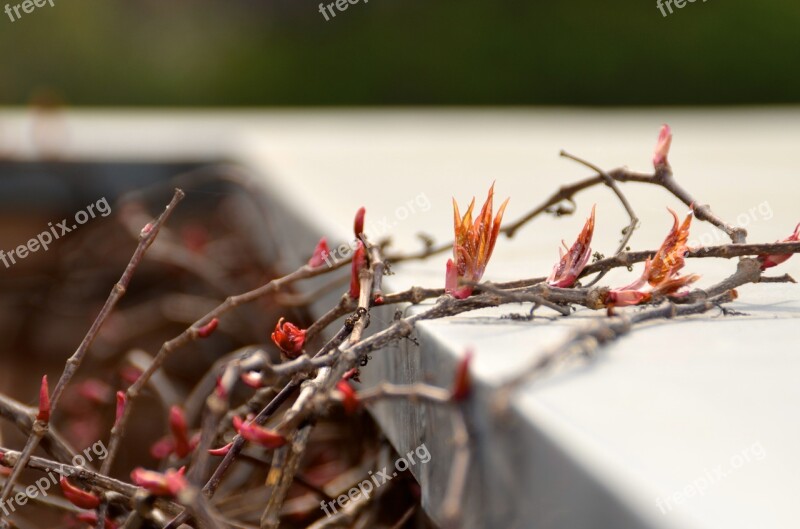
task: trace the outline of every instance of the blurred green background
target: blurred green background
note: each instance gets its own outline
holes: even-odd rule
[[[800,4],[795,0],[740,1],[734,0],[698,0],[664,18],[653,1],[601,2],[596,0],[546,1],[362,0],[327,22],[318,10],[319,1],[293,0],[135,0],[54,0],[55,7],[44,6],[16,21],[0,13],[0,104],[19,106],[46,95],[73,105],[247,106],[252,105],[504,105],[508,104],[627,105],[788,103],[800,101]],[[20,4],[22,0],[2,1],[0,6]]]

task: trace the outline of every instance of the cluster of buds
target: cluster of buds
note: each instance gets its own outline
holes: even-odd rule
[[[285,318],[281,317],[271,335],[271,339],[275,344],[288,358],[293,359],[299,357],[303,352],[305,341],[306,331],[289,322],[285,322]]]
[[[674,220],[673,226],[654,257],[647,259],[643,273],[638,279],[629,285],[609,291],[606,297],[606,306],[613,307],[635,305],[650,301],[654,295],[673,296],[684,296],[687,292],[685,288],[699,279],[698,275],[694,274],[683,276],[678,275],[685,263],[685,255],[688,249],[686,244],[693,215],[689,213],[681,224],[675,211],[669,210]]]
[[[453,247],[453,258],[448,260],[446,266],[446,292],[458,299],[463,299],[469,297],[475,288],[472,284],[461,284],[462,282],[475,283],[480,282],[494,248],[499,232],[504,211],[508,202],[508,198],[504,201],[493,220],[493,203],[494,183],[489,190],[487,198],[478,216],[473,221],[472,214],[475,204],[474,197],[462,218],[457,202],[453,199],[455,237]]]

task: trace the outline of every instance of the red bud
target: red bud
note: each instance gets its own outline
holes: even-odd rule
[[[119,390],[116,394],[116,416],[114,426],[118,426],[124,414],[127,402],[127,398],[125,392]]]
[[[360,292],[360,271],[366,267],[367,263],[365,248],[361,240],[357,241],[357,246],[352,258],[351,279],[349,294],[351,299],[358,299]]]
[[[365,209],[366,208],[362,207],[357,211],[354,222],[354,232],[357,239],[363,232],[364,227]]]
[[[224,446],[216,449],[208,449],[208,453],[215,456],[222,457],[226,455],[231,449],[233,445],[232,442]]]
[[[767,269],[778,265],[786,261],[791,258],[793,254],[779,254],[775,255],[761,254],[757,257],[762,262],[761,269],[763,271]],[[800,223],[796,227],[794,232],[789,236],[778,241],[779,243],[794,242],[800,241]]]
[[[456,372],[451,397],[453,401],[459,402],[465,400],[469,395],[471,391],[471,380],[469,372],[469,365],[473,356],[473,351],[467,351],[459,363]]]
[[[336,387],[338,391],[342,393],[343,399],[342,403],[346,413],[352,415],[358,410],[360,403],[357,394],[347,381],[342,380],[338,382]]]
[[[285,318],[281,317],[276,325],[275,329],[270,336],[273,341],[288,357],[293,359],[299,357],[302,353],[305,341],[307,331],[299,328],[295,325],[289,322],[284,322]]]
[[[261,445],[267,448],[277,448],[286,444],[286,438],[274,431],[260,426],[252,422],[244,422],[239,416],[233,416],[233,425],[236,430],[244,439]]]
[[[185,466],[178,470],[170,469],[163,474],[138,467],[131,472],[131,478],[134,484],[141,487],[158,496],[172,496],[176,495],[188,485],[184,476],[185,472]]]
[[[189,440],[187,424],[183,410],[178,406],[172,406],[170,410],[169,422],[174,442],[175,454],[181,458],[186,457],[192,450],[190,441]]]
[[[163,437],[150,446],[150,455],[154,458],[160,460],[166,458],[175,451],[174,439],[168,436],[167,437]]]
[[[209,336],[217,329],[219,322],[218,318],[214,318],[203,326],[198,328],[197,329],[197,335],[201,338],[205,338]]]
[[[670,127],[665,124],[661,128],[655,150],[653,156],[653,164],[656,169],[669,166],[668,157],[672,139],[672,133]]]
[[[361,382],[360,377],[360,370],[357,368],[353,368],[349,370],[342,376],[342,380],[353,380],[360,383]]]
[[[314,251],[312,256],[308,262],[308,265],[312,267],[318,267],[325,263],[328,258],[330,254],[326,238],[322,237],[319,241]]]
[[[44,375],[41,382],[39,401],[39,411],[37,415],[37,420],[45,423],[49,422],[51,407],[47,375]]]
[[[61,477],[60,483],[64,496],[68,500],[74,505],[80,508],[87,509],[95,509],[100,505],[101,501],[99,497],[95,495],[74,486],[68,481],[66,477]]]

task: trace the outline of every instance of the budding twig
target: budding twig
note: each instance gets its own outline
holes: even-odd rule
[[[124,295],[137,268],[141,262],[145,254],[155,240],[162,226],[171,215],[177,205],[185,196],[182,190],[176,189],[172,199],[160,216],[142,229],[137,247],[120,279],[114,286],[103,307],[75,352],[67,361],[65,368],[50,398],[50,414],[55,413],[64,390],[77,371],[99,331],[111,313],[118,302]],[[5,501],[10,493],[13,486],[22,470],[47,430],[47,423],[37,419],[22,453],[21,464],[16,466],[12,474],[6,482],[0,495],[0,502]],[[108,467],[104,469],[104,473],[108,474]]]

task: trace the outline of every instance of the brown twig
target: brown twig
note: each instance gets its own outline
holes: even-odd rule
[[[603,178],[607,186],[611,188],[622,204],[629,216],[630,221],[628,226],[622,230],[623,237],[617,249],[613,254],[618,255],[625,250],[637,226],[639,221],[634,211],[627,198],[622,192],[613,177],[597,166],[587,161],[570,154],[563,150],[559,153],[562,157],[566,157],[591,169],[599,173]],[[586,286],[591,286],[597,283],[606,274],[602,272],[590,283]]]
[[[23,461],[21,453],[3,448],[4,457],[0,465],[16,468],[28,468],[54,475],[67,475],[73,480],[77,480],[89,486],[94,487],[102,491],[116,493],[131,501],[140,489],[133,485],[112,478],[102,473],[94,472],[87,469],[53,461],[32,455],[27,461]],[[177,504],[163,499],[156,499],[156,505],[165,512],[175,514],[181,511],[181,507]]]
[[[163,363],[168,356],[174,351],[199,337],[198,330],[208,324],[212,320],[221,316],[240,305],[254,301],[266,295],[277,292],[297,281],[321,275],[342,266],[346,262],[342,262],[332,267],[312,267],[305,265],[285,276],[275,279],[253,290],[237,295],[229,297],[221,304],[201,318],[177,336],[164,343],[151,364],[126,391],[126,395],[128,403],[121,419],[112,429],[109,445],[109,456],[103,461],[102,472],[109,472],[113,463],[133,409],[133,404],[150,377]]]
[[[36,409],[26,406],[7,396],[0,394],[0,416],[14,423],[17,428],[25,435],[30,435],[35,421]],[[57,460],[65,463],[70,462],[76,454],[75,452],[52,426],[47,429],[41,441],[42,447]],[[88,462],[86,467],[91,468]]]

